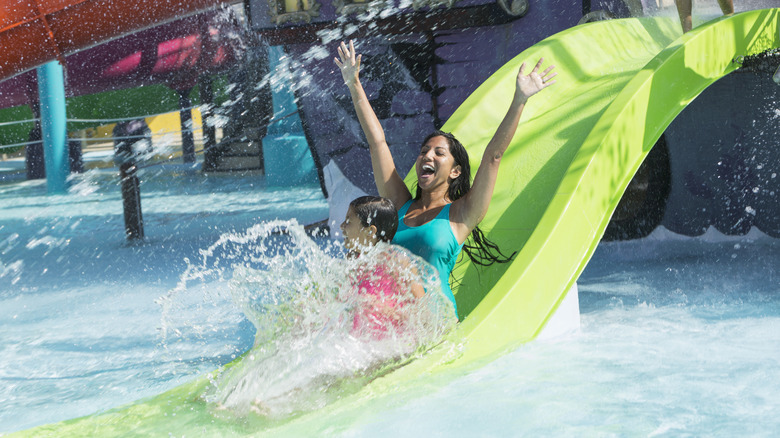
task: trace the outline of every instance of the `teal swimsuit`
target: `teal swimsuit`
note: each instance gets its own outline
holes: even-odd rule
[[[436,268],[440,276],[442,289],[447,298],[451,300],[457,315],[457,307],[454,296],[449,284],[449,278],[463,245],[458,243],[451,228],[449,217],[450,208],[451,204],[446,204],[434,219],[418,227],[408,227],[403,220],[412,202],[408,200],[398,212],[399,218],[398,229],[392,242],[404,247],[413,253],[419,256]]]

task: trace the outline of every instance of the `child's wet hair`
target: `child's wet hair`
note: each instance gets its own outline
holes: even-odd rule
[[[393,238],[397,230],[398,224],[398,214],[393,202],[386,198],[377,196],[362,196],[353,200],[350,205],[364,227],[372,225],[376,226],[378,239],[385,242],[390,242]]]

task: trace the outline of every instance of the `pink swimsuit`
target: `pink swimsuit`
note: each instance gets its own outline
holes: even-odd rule
[[[374,298],[361,302],[355,311],[352,330],[352,334],[368,334],[375,339],[381,339],[386,335],[391,326],[396,329],[400,327],[400,322],[397,318],[393,318],[393,311],[403,306],[399,299],[400,287],[395,278],[387,272],[383,266],[379,266],[371,273],[363,273],[358,280],[358,294],[362,296],[370,295]]]

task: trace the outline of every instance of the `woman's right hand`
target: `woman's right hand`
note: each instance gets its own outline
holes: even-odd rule
[[[556,66],[552,65],[539,74],[539,71],[545,58],[540,58],[536,65],[528,75],[524,75],[523,71],[525,67],[525,62],[522,63],[519,69],[516,84],[515,98],[523,102],[527,102],[529,98],[545,88],[556,83],[554,79],[558,73],[553,71]]]
[[[341,72],[343,79],[348,86],[351,86],[359,82],[359,74],[362,55],[356,55],[354,45],[352,39],[349,42],[349,48],[343,41],[337,49],[339,57],[333,59]]]

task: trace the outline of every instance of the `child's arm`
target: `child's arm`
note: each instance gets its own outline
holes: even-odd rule
[[[420,283],[414,282],[413,282],[410,287],[412,294],[415,298],[421,298],[425,295],[425,291],[423,287]]]

